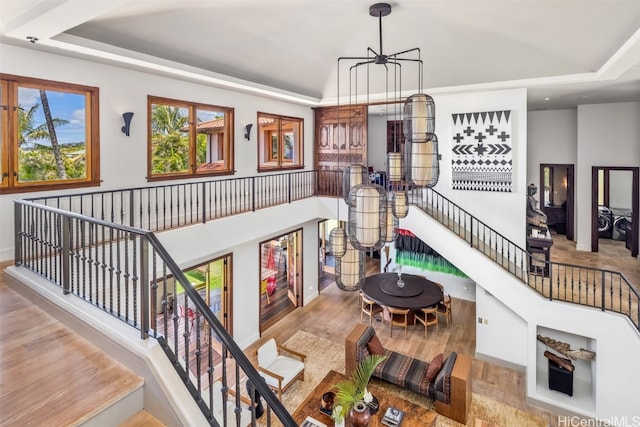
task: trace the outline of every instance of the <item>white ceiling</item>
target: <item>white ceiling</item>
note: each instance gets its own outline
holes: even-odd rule
[[[335,102],[337,91],[338,57],[366,56],[368,46],[380,53],[378,19],[369,15],[370,0],[48,0],[0,0],[0,42],[14,44],[107,62],[118,62],[125,66],[292,100],[312,105]],[[581,104],[609,102],[640,101],[640,0],[398,0],[393,2],[391,14],[382,19],[383,54],[388,54],[419,47],[424,65],[424,91],[433,94],[475,90],[527,87],[529,110],[571,108]],[[402,90],[407,93],[417,91],[418,81],[415,62],[403,65]],[[341,96],[348,94],[348,67],[355,62],[340,61]],[[385,92],[375,76],[383,66],[371,66],[370,94]],[[25,41],[28,36],[39,38],[35,45]],[[363,73],[358,86],[364,87]]]

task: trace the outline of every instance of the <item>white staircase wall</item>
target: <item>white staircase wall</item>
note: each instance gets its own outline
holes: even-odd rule
[[[640,371],[637,367],[637,360],[640,353],[640,335],[628,318],[624,316],[578,305],[547,300],[526,286],[522,282],[416,207],[411,207],[409,215],[401,221],[401,227],[409,229],[418,237],[463,271],[496,300],[481,297],[482,290],[477,289],[477,315],[488,318],[487,330],[476,335],[477,348],[483,354],[514,365],[526,364],[527,398],[565,409],[570,412],[600,419],[610,419],[622,417],[632,420],[637,417],[640,404]],[[582,392],[587,398],[575,399],[561,393],[549,391],[544,378],[537,379],[539,363],[546,363],[539,356],[537,336],[539,329],[559,331],[559,339],[573,335],[583,337],[597,353],[595,361],[589,362],[591,371],[591,384],[583,384],[590,389]],[[506,306],[500,310],[498,304]],[[540,367],[543,372],[547,369]]]

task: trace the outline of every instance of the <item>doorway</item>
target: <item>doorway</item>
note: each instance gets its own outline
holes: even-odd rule
[[[185,270],[184,274],[201,296],[207,305],[222,324],[227,332],[231,335],[233,334],[232,327],[232,288],[231,271],[232,255],[228,254],[223,256]],[[176,292],[180,293],[179,288]]]
[[[335,266],[336,260],[332,253],[330,233],[334,228],[338,227],[338,220],[323,220],[318,222],[319,255],[318,292],[321,292],[335,281]]]
[[[540,208],[547,216],[547,223],[549,227],[555,229],[557,234],[566,234],[567,240],[574,240],[574,164],[540,164]]]
[[[260,278],[259,287],[260,309],[260,334],[268,328],[297,308],[302,306],[302,228],[292,232],[278,236],[260,243]]]
[[[638,257],[638,226],[640,199],[639,192],[639,186],[640,167],[615,167],[593,166],[592,171],[591,235],[591,250],[596,253],[599,249],[598,239],[603,237],[622,241],[633,257]],[[605,237],[601,225],[605,223],[605,219],[609,220],[611,231]]]

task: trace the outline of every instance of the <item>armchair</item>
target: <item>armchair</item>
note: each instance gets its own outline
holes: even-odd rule
[[[275,339],[272,338],[258,348],[257,353],[258,365],[256,369],[263,374],[265,381],[273,390],[278,392],[279,399],[282,399],[282,393],[297,379],[304,380],[304,363],[306,355],[299,353],[281,345],[277,345]],[[282,353],[290,353],[291,357]]]

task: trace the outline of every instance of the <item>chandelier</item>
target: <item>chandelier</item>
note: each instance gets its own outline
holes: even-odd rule
[[[387,177],[385,187],[370,182],[367,166],[351,163],[343,172],[343,198],[348,207],[347,231],[342,229],[338,217],[338,227],[331,231],[332,246],[339,249],[336,254],[336,282],[342,290],[356,290],[360,288],[365,276],[364,265],[364,251],[379,250],[384,244],[395,240],[400,219],[408,215],[408,188],[430,187],[436,185],[439,175],[437,138],[435,134],[435,104],[432,97],[422,93],[423,79],[423,64],[418,47],[390,54],[384,54],[382,47],[382,18],[391,13],[391,5],[387,3],[375,3],[369,7],[369,15],[379,19],[379,50],[368,47],[366,56],[350,56],[338,58],[337,84],[338,88],[337,98],[338,110],[340,97],[340,64],[349,63],[349,104],[357,104],[358,69],[366,68],[366,104],[369,104],[369,66],[383,65],[385,76],[386,105],[392,104],[397,116],[402,115],[402,133],[404,137],[404,151],[400,149],[401,141],[397,141],[399,132],[394,132],[393,151],[387,153],[386,161]],[[418,92],[404,100],[403,113],[398,112],[398,102],[401,102],[402,65],[417,66]],[[347,132],[346,139],[353,138],[352,132]],[[347,139],[347,148],[352,146]]]

